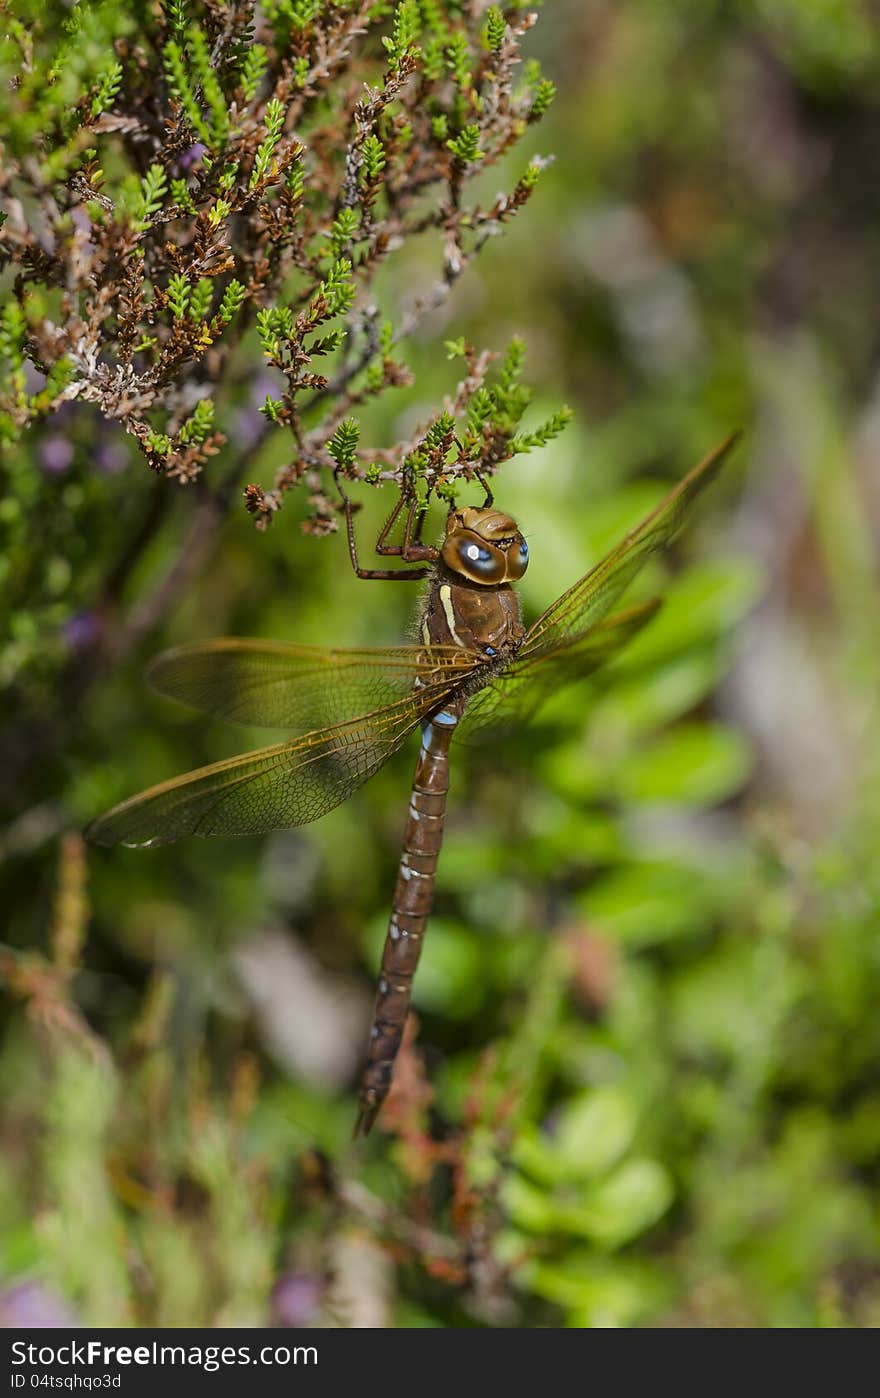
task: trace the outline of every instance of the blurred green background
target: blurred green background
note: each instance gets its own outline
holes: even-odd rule
[[[404,437],[456,383],[441,341],[461,335],[500,351],[514,332],[526,338],[536,422],[567,400],[576,420],[551,447],[502,468],[496,498],[525,528],[533,560],[521,592],[533,617],[734,425],[746,436],[675,552],[638,585],[669,597],[661,616],[596,687],[561,693],[528,730],[501,747],[458,750],[436,910],[415,988],[419,1057],[406,1056],[402,1099],[358,1154],[348,1144],[375,972],[395,875],[413,753],[402,754],[354,799],[314,827],[258,839],[193,841],[163,851],[83,851],[72,833],[117,798],[265,739],[210,723],[149,694],[141,671],[161,646],[224,633],[343,645],[390,644],[408,635],[418,592],[353,578],[342,539],[302,536],[295,493],[264,536],[233,508],[212,551],[127,651],[97,677],[82,663],[114,578],[129,608],[154,594],[200,509],[198,492],[155,480],[88,408],[66,409],[7,458],[1,565],[10,623],[1,651],[5,828],[0,847],[7,997],[2,1017],[1,1310],[8,1323],[496,1325],[869,1326],[880,1324],[880,924],[877,544],[880,507],[880,32],[868,3],[555,0],[530,39],[560,95],[530,149],[557,157],[527,211],[485,253],[409,350],[418,381],[365,413],[372,441]],[[376,298],[394,316],[438,273],[436,245],[388,262]],[[252,383],[216,400],[233,445],[247,442],[268,387],[255,349]],[[270,439],[237,482],[269,481],[285,447]],[[130,572],[126,542],[156,510],[162,526]],[[389,501],[371,492],[359,521],[366,541]],[[487,174],[488,195],[511,179]]]

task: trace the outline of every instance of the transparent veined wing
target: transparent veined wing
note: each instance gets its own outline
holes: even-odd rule
[[[315,821],[346,799],[381,767],[425,716],[455,687],[429,684],[396,701],[339,724],[186,773],[122,802],[92,823],[85,833],[90,840],[105,845],[153,846],[170,843],[187,836],[256,834]]]
[[[677,533],[697,497],[716,475],[725,457],[737,439],[735,433],[694,467],[649,515],[627,534],[600,562],[549,606],[526,633],[517,660],[543,655],[582,637],[607,616],[625,589],[653,554],[667,545]]]
[[[148,668],[148,677],[154,688],[167,697],[225,720],[245,725],[284,728],[303,734],[336,725],[406,697],[415,687],[448,689],[449,678],[468,674],[481,659],[454,646],[418,647],[405,646],[376,649],[329,649],[247,638],[220,638],[174,648],[159,655]]]
[[[508,668],[471,698],[457,729],[456,737],[466,741],[475,736],[501,737],[528,721],[542,704],[563,686],[588,677],[616,656],[653,619],[663,602],[657,598],[606,618],[582,636],[560,645],[553,651],[519,652]]]

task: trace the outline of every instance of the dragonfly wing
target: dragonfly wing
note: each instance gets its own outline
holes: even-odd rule
[[[345,723],[204,767],[162,783],[121,803],[91,824],[85,833],[90,840],[105,845],[153,846],[170,843],[187,836],[254,834],[301,825],[317,819],[349,797],[401,746],[410,732],[437,703],[439,695],[422,691]]]
[[[449,677],[467,674],[480,659],[455,647],[392,647],[384,649],[326,649],[261,640],[222,638],[172,649],[158,656],[147,671],[151,683],[159,692],[189,706],[243,725],[285,728],[304,734],[341,723],[410,695],[417,682],[423,689],[448,688]]]
[[[608,615],[618,598],[651,556],[669,543],[678,531],[697,497],[716,475],[725,457],[737,439],[735,435],[730,437],[691,470],[663,501],[590,571],[557,599],[529,629],[518,654],[518,659],[550,652],[584,635]]]
[[[583,635],[549,652],[519,653],[505,671],[471,699],[457,728],[456,736],[466,740],[476,734],[500,737],[528,720],[540,706],[562,686],[589,677],[620,652],[654,617],[662,603],[658,598],[608,617]]]

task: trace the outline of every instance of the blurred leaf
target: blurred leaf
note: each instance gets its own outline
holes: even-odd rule
[[[679,864],[657,862],[627,865],[599,877],[577,900],[579,908],[588,921],[609,935],[631,946],[638,947],[651,945],[689,934],[704,926],[712,914],[717,897],[712,878],[691,867]]]
[[[620,1246],[657,1221],[667,1211],[675,1193],[669,1175],[658,1162],[648,1159],[631,1159],[622,1165],[606,1180],[592,1188],[583,1209],[572,1213],[572,1221],[577,1220],[578,1228],[570,1231],[580,1231],[611,1247]]]
[[[752,763],[748,743],[738,731],[718,724],[691,723],[679,725],[653,742],[643,744],[630,753],[623,754],[615,766],[613,775],[614,791],[619,800],[636,802],[675,802],[691,805],[713,804],[733,795],[745,782]]]
[[[637,1114],[632,1098],[621,1088],[599,1088],[570,1099],[560,1111],[550,1134],[531,1129],[524,1131],[516,1140],[513,1155],[515,1163],[540,1182],[550,1184],[568,1181],[574,1182],[598,1175],[610,1168],[628,1148],[635,1133]]]
[[[618,1259],[612,1264],[593,1254],[571,1250],[564,1261],[555,1264],[535,1263],[525,1269],[529,1285],[535,1294],[562,1307],[568,1314],[568,1325],[580,1328],[603,1328],[635,1325],[659,1309],[669,1293],[669,1283],[660,1269],[646,1263],[624,1262]]]
[[[716,640],[743,620],[759,600],[767,585],[763,571],[754,560],[746,557],[732,557],[693,565],[663,588],[663,607],[650,625],[641,632],[614,663],[613,672],[631,674],[680,654],[691,647]]]
[[[637,741],[640,737],[696,707],[716,686],[725,669],[724,657],[707,647],[670,660],[631,679],[616,680],[610,690],[598,698],[592,715],[590,731],[593,748],[602,751],[620,752]]]
[[[583,734],[572,740],[561,743],[541,757],[541,772],[544,779],[558,793],[581,802],[585,802],[604,793],[607,779],[605,765],[600,757],[590,749]]]
[[[529,810],[525,819],[530,836],[520,858],[538,878],[556,877],[560,868],[573,863],[582,865],[607,864],[625,855],[626,844],[616,820],[611,814],[568,803],[545,791],[535,791],[529,804]],[[517,850],[508,850],[508,857],[516,859]],[[581,793],[573,791],[571,800],[576,801]]]
[[[499,873],[504,869],[506,850],[496,833],[487,828],[477,829],[464,828],[462,822],[450,822],[451,826],[444,835],[442,854],[442,876],[445,883],[464,892],[471,888],[493,882]]]
[[[557,1232],[588,1238],[609,1248],[615,1248],[630,1240],[659,1219],[671,1204],[674,1190],[668,1174],[657,1161],[646,1159],[632,1159],[623,1164],[602,1182],[574,1192],[570,1190],[547,1193],[516,1175],[509,1177],[503,1188],[504,1200],[514,1226],[536,1233]]]
[[[804,973],[792,966],[779,964],[772,947],[755,943],[719,946],[710,960],[681,970],[669,988],[674,1032],[688,1054],[720,1054],[729,1059],[747,1063],[772,1053],[779,1011],[797,1000],[804,985]]]

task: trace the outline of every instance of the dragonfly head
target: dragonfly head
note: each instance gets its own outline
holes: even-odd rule
[[[447,522],[446,534],[442,549],[442,559],[448,568],[473,582],[489,586],[517,580],[526,572],[529,557],[528,546],[515,521],[492,507],[456,509],[452,511]]]

